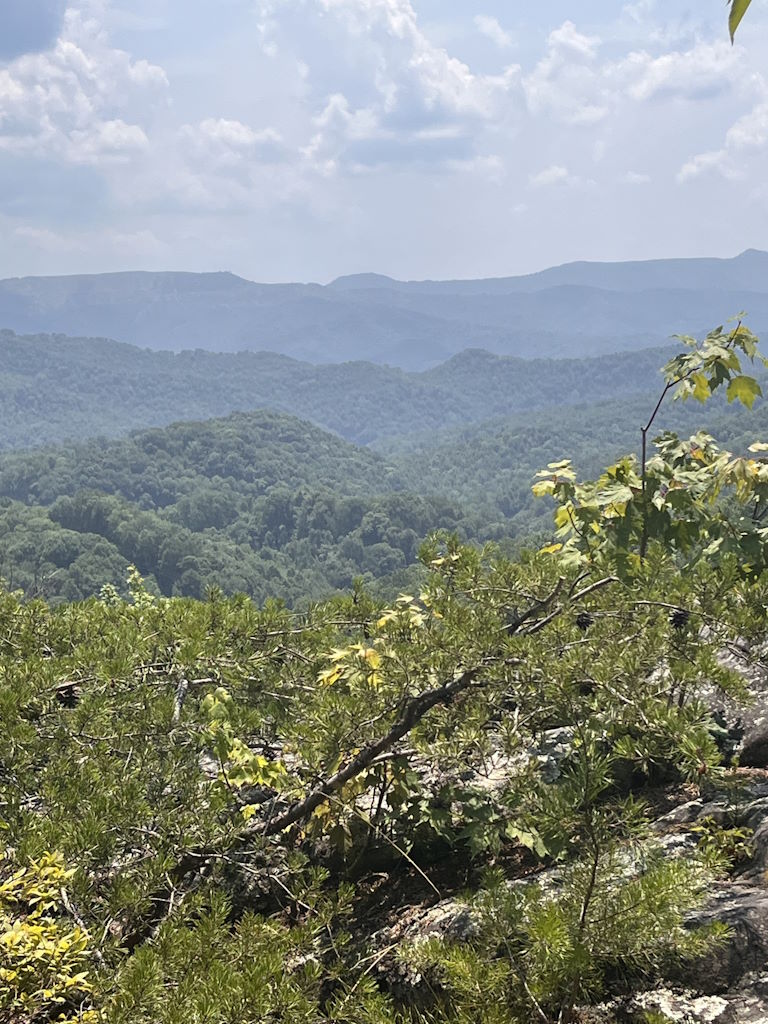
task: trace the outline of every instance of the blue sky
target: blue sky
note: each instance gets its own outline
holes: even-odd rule
[[[329,280],[342,273],[373,270],[404,278],[496,276],[524,272],[573,259],[625,259],[677,255],[731,255],[749,246],[768,248],[768,0],[755,0],[733,48],[728,41],[723,0],[654,0],[515,3],[484,0],[4,0],[0,5],[0,276],[138,269],[230,270],[257,280]]]

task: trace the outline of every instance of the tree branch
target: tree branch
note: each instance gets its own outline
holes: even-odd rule
[[[564,577],[560,577],[556,585],[550,594],[544,598],[537,600],[524,612],[518,615],[503,627],[506,634],[512,634],[518,631],[520,627],[536,614],[550,606],[560,593],[566,581]]]
[[[376,759],[389,750],[418,724],[430,710],[439,705],[447,704],[473,684],[481,669],[480,667],[466,670],[451,681],[439,687],[427,691],[408,700],[395,723],[385,735],[367,745],[342,769],[316,787],[305,797],[260,829],[254,829],[267,836],[280,833],[299,821],[308,817],[319,806],[340,790],[350,781],[367,769]]]

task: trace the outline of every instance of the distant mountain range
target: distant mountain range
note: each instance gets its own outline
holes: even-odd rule
[[[178,351],[199,348],[217,352],[268,351],[319,364],[363,360],[415,370],[433,366],[468,348],[483,348],[493,353],[520,356],[578,357],[643,348],[663,343],[671,333],[698,333],[745,309],[754,328],[768,327],[768,252],[749,250],[732,259],[681,259],[618,263],[572,263],[526,276],[483,280],[402,282],[371,273],[345,277],[328,284],[257,284],[228,273],[195,274],[134,272],[88,276],[21,278],[0,281],[0,326],[22,333],[60,332],[72,335],[108,337],[148,348]]]

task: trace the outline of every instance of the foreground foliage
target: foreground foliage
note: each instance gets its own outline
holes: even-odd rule
[[[721,928],[689,931],[684,919],[744,848],[731,837],[710,836],[690,855],[668,853],[651,835],[652,797],[660,782],[713,790],[726,778],[708,699],[714,690],[741,696],[743,681],[718,658],[724,647],[742,651],[764,635],[768,582],[761,540],[762,463],[696,455],[702,445],[665,438],[638,473],[630,459],[617,464],[636,476],[616,494],[616,465],[595,483],[579,484],[565,466],[553,467],[541,479],[570,512],[562,542],[514,560],[442,534],[423,547],[419,587],[384,605],[361,588],[298,613],[212,590],[205,601],[156,597],[132,569],[127,601],[107,586],[99,599],[57,607],[0,593],[0,788],[4,847],[2,1009],[29,1021],[93,1019],[113,1024],[262,1022],[564,1024],[604,994],[627,989],[724,939]],[[736,399],[757,394],[733,359],[734,346],[754,356],[753,339],[739,328],[688,346],[691,362],[667,367],[670,387],[732,382]],[[422,918],[434,903],[452,927],[429,929]]]
[[[761,629],[766,583],[703,565],[683,582],[670,559],[655,551],[645,577],[629,588],[605,578],[588,582],[580,571],[563,574],[548,555],[517,565],[449,543],[427,551],[424,590],[387,610],[374,606],[363,593],[321,606],[300,620],[275,605],[259,612],[247,599],[155,600],[135,580],[131,603],[110,598],[55,609],[2,598],[2,793],[6,839],[15,864],[31,869],[52,849],[74,870],[56,929],[87,932],[93,1004],[107,1021],[260,1020],[391,1020],[417,1012],[379,994],[371,966],[381,952],[370,936],[372,921],[385,928],[388,916],[373,905],[367,924],[354,919],[369,864],[383,866],[396,886],[401,852],[428,874],[440,850],[453,849],[458,862],[479,863],[527,847],[535,863],[567,866],[554,891],[509,891],[495,878],[477,908],[482,920],[505,930],[514,958],[501,957],[485,1020],[525,1020],[534,999],[548,1013],[599,992],[610,958],[641,969],[690,950],[679,916],[706,887],[708,864],[666,863],[645,846],[643,808],[625,796],[627,779],[673,769],[694,780],[716,774],[719,757],[697,689],[713,679],[726,688],[736,684],[714,659],[714,644]],[[405,963],[431,956],[448,1019],[467,1019],[471,985],[497,943],[491,928],[477,946],[393,950]],[[550,781],[535,750],[536,736],[565,728],[567,752],[559,777]],[[648,867],[616,887],[617,869],[630,840]],[[507,766],[501,787],[489,791],[482,778],[499,756]],[[671,601],[691,611],[691,625],[680,630],[663,605]],[[695,623],[714,623],[712,641],[702,644]],[[530,972],[527,994],[514,969],[522,961]],[[419,718],[423,694],[434,694],[432,710]],[[661,655],[670,667],[662,677],[653,671]]]

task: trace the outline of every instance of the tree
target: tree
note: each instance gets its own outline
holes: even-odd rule
[[[645,426],[641,426],[641,456],[628,455],[607,469],[596,481],[578,483],[569,460],[550,464],[533,488],[536,496],[552,495],[559,504],[555,517],[559,542],[552,549],[573,562],[599,563],[610,549],[609,561],[619,560],[618,568],[624,575],[639,571],[652,539],[691,564],[703,557],[716,559],[729,553],[742,558],[751,570],[760,570],[768,564],[768,532],[763,524],[768,510],[768,466],[761,457],[737,456],[720,449],[713,438],[702,431],[684,441],[672,431],[659,435],[653,459],[648,457],[648,436],[668,395],[683,401],[693,398],[702,403],[724,386],[729,403],[736,401],[750,408],[763,391],[755,378],[742,373],[740,356],[768,364],[758,353],[756,337],[740,321],[730,332],[719,326],[701,342],[683,336],[686,348],[664,366],[665,386]],[[721,499],[732,492],[739,500],[730,506]],[[749,449],[755,455],[767,449],[760,441]]]

